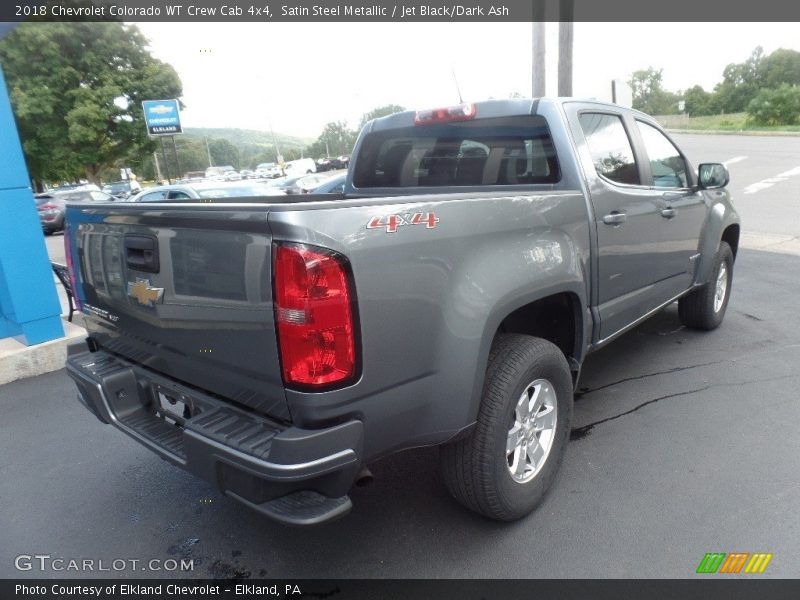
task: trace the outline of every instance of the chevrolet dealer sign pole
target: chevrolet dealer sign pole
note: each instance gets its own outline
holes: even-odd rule
[[[180,178],[180,169],[174,135],[183,133],[180,120],[179,103],[177,99],[167,100],[148,100],[142,102],[146,126],[149,135],[159,137],[164,161],[164,166],[168,180],[172,184],[163,140],[165,135],[172,137],[176,166],[175,180]]]

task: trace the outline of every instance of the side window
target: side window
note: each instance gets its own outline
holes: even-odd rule
[[[631,144],[623,125],[621,117],[615,115],[595,113],[581,113],[578,118],[585,137],[596,169],[599,174],[614,182],[626,184],[637,185],[641,183]]]
[[[140,201],[143,202],[157,201],[165,198],[165,191],[157,191],[159,192],[154,192],[146,194],[141,197]]]
[[[183,200],[187,200],[191,199],[189,195],[184,192],[180,191],[170,191],[167,196],[168,199]]]
[[[653,178],[654,186],[660,188],[679,188],[688,187],[686,162],[677,149],[658,129],[644,122],[637,121],[637,125],[641,134],[644,145],[649,158]]]

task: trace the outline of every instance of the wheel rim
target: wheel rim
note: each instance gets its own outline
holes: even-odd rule
[[[557,398],[553,384],[545,379],[537,379],[526,386],[515,407],[512,417],[512,425],[508,432],[506,452],[507,467],[513,480],[518,483],[524,483],[531,480],[541,470],[547,459],[554,442],[557,419]]]
[[[719,313],[724,303],[728,286],[727,267],[725,262],[721,262],[716,282],[714,301],[714,311]]]

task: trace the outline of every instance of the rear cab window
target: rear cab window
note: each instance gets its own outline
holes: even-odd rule
[[[558,161],[548,126],[544,118],[536,115],[481,119],[470,121],[414,126],[373,132],[366,135],[361,146],[353,177],[353,185],[356,189],[521,185],[558,183],[561,177]]]

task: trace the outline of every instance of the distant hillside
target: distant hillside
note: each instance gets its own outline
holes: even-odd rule
[[[269,131],[229,128],[184,128],[185,135],[201,137],[206,136],[210,138],[225,139],[240,148],[248,145],[264,147],[272,147],[273,140],[272,135]],[[315,139],[298,137],[275,132],[275,139],[282,152],[288,149],[300,149],[312,143]]]

